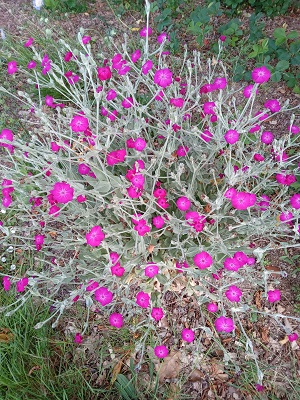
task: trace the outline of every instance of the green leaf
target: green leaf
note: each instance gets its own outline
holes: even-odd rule
[[[277,39],[284,39],[285,41],[286,37],[286,33],[284,28],[276,28],[274,31],[273,36]]]
[[[295,31],[291,31],[287,36],[288,39],[295,39],[299,37],[299,33],[298,32],[294,30]]]
[[[300,65],[300,54],[299,54],[295,56],[291,59],[291,65],[296,66]]]
[[[293,54],[297,54],[295,53],[299,52],[300,48],[300,40],[298,40],[296,41],[291,43],[290,48],[289,46],[290,52]]]
[[[282,60],[278,62],[275,68],[278,71],[283,71],[289,68],[290,65],[288,61],[286,60]]]
[[[279,71],[275,71],[273,75],[272,73],[271,80],[274,82],[279,82],[281,80],[282,76],[282,75]]]

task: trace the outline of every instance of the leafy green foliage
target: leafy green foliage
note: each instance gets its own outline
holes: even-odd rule
[[[59,0],[61,1],[53,0],[44,0],[45,8],[51,11],[60,12],[67,12],[82,13],[87,11],[88,7],[91,2],[90,0]],[[92,0],[93,2],[96,0]]]
[[[253,8],[257,12],[261,12],[265,13],[268,17],[272,17],[276,15],[285,14],[290,7],[299,7],[299,1],[289,0],[274,0],[270,1],[258,0],[224,0],[223,5],[229,9],[232,14],[239,13],[241,9],[249,7]]]

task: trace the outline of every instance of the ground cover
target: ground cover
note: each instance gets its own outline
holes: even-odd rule
[[[88,313],[84,304],[77,305],[83,318],[78,321],[78,314],[70,312],[59,322],[58,329],[62,336],[61,341],[68,343],[72,361],[66,368],[76,366],[80,372],[84,368],[84,377],[88,383],[81,394],[75,395],[69,393],[76,383],[70,381],[64,395],[66,399],[79,398],[115,398],[117,392],[121,398],[256,398],[296,398],[299,387],[299,349],[297,343],[288,341],[284,330],[264,315],[254,314],[241,316],[245,330],[237,329],[235,335],[217,334],[214,330],[213,320],[208,313],[200,311],[196,303],[183,293],[189,278],[185,275],[178,273],[171,276],[175,283],[164,294],[163,299],[164,309],[167,316],[155,325],[156,335],[144,328],[138,329],[141,318],[132,318],[129,324],[138,326],[134,335],[125,327],[120,331],[110,329],[107,320],[97,307],[91,307]],[[258,310],[282,314],[295,315],[295,294],[291,289],[297,285],[298,271],[298,251],[292,249],[285,252],[279,249],[267,255],[257,270],[258,276],[264,269],[271,274],[271,283],[277,288],[279,284],[278,277],[283,268],[288,274],[288,278],[280,281],[280,288],[284,298],[278,305],[270,305],[266,300],[260,287],[253,294],[253,302]],[[31,117],[25,111],[21,112],[23,129],[15,117],[15,107],[3,100],[4,117],[1,122],[3,128],[10,124],[17,124],[11,129],[28,135],[28,125],[24,123],[24,115],[28,123]],[[291,105],[299,105],[299,98],[292,91],[282,84],[278,86],[268,82],[262,91],[266,100],[274,97],[274,91],[280,94],[280,103],[284,102],[285,96],[291,97]],[[27,252],[14,250],[12,255],[4,254],[3,267],[6,273],[12,264],[17,266],[18,273],[25,272],[29,262]],[[255,346],[254,352],[265,375],[264,382],[265,392],[257,392],[255,385],[257,381],[257,366],[252,354],[244,351],[249,335]],[[9,321],[4,319],[3,326],[4,351],[9,353],[16,337],[21,334],[17,327],[11,328]],[[4,396],[8,398],[25,398],[34,384],[28,380],[23,383],[27,394],[20,394],[21,386],[16,389],[19,393],[13,393],[14,386],[8,381],[2,383]],[[153,356],[153,348],[157,340],[156,334],[171,351],[169,356],[161,363]],[[190,344],[181,340],[177,333],[188,327],[195,329],[200,322],[203,329],[196,332],[196,341]],[[44,398],[59,396],[60,381],[56,382],[53,387],[49,388],[50,377],[44,378]],[[288,120],[276,115],[268,123],[279,137]],[[76,333],[82,332],[83,321],[89,322],[77,351],[71,344]],[[141,27],[130,13],[122,29],[134,30]],[[95,26],[99,16],[82,15],[72,17],[77,21],[84,19],[88,27],[92,20]],[[109,13],[111,19],[102,17],[109,34],[114,28],[114,15]],[[50,20],[54,24],[62,25],[64,29],[70,27],[70,20],[60,19]],[[12,212],[8,212],[2,219],[12,225],[17,223]],[[286,328],[297,331],[298,326],[296,321],[285,319]],[[24,7],[20,13],[35,22],[31,9]],[[37,369],[32,370],[33,366],[23,372],[23,376],[31,376],[39,370],[39,363]],[[22,359],[22,347],[15,346],[16,358]],[[110,11],[106,4],[97,2],[96,7]],[[23,42],[28,36],[24,23],[24,31],[20,31]],[[51,231],[54,238],[59,232],[59,226]],[[14,21],[13,14],[6,10],[10,18],[5,22]],[[25,82],[16,81],[21,91]],[[258,240],[253,243],[258,247],[265,245]],[[157,292],[159,292],[163,283],[158,281]],[[74,259],[77,253],[65,254]],[[142,348],[136,347],[136,343],[145,343]],[[79,26],[72,27],[70,31],[75,32]],[[116,35],[116,41],[121,41],[121,36]],[[104,387],[106,395],[99,393]],[[97,31],[93,28],[95,35],[95,48]],[[57,376],[57,370],[50,372]],[[250,289],[245,284],[244,291]],[[52,330],[48,337],[55,334]],[[107,21],[111,21],[111,25],[107,26]],[[60,296],[64,294],[62,286]],[[42,27],[47,27],[42,20]],[[84,360],[79,356],[84,353]]]

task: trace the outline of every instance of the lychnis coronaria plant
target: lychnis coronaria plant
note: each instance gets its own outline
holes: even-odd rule
[[[56,60],[41,52],[32,37],[24,45],[32,51],[32,59],[25,69],[12,59],[8,64],[7,73],[17,77],[26,75],[29,83],[38,88],[38,97],[30,96],[25,92],[11,93],[28,106],[30,117],[25,119],[30,135],[24,138],[8,126],[0,133],[1,157],[6,160],[3,167],[2,192],[2,210],[14,210],[18,220],[13,232],[8,219],[2,227],[2,243],[24,252],[31,250],[35,252],[35,264],[21,276],[12,271],[2,272],[4,291],[17,291],[18,297],[8,313],[31,296],[38,296],[52,304],[54,325],[64,310],[77,302],[84,302],[89,309],[95,303],[114,328],[120,328],[135,315],[147,325],[155,326],[165,314],[163,299],[165,293],[171,290],[178,276],[187,276],[182,294],[194,295],[198,305],[212,314],[216,331],[226,333],[234,332],[239,319],[236,315],[247,311],[253,292],[243,292],[244,281],[252,287],[263,285],[266,300],[270,302],[280,301],[280,290],[268,286],[268,275],[263,274],[258,282],[254,276],[266,251],[282,247],[299,247],[299,214],[300,204],[299,181],[299,128],[287,104],[272,98],[258,108],[255,100],[271,75],[266,65],[252,71],[253,84],[246,87],[231,87],[231,81],[221,60],[222,40],[219,41],[220,53],[217,60],[204,62],[198,52],[190,54],[187,49],[181,58],[172,57],[166,49],[169,36],[160,34],[158,43],[148,23],[131,42],[125,36],[123,46],[110,55],[94,56],[89,36],[78,33],[78,45],[72,47],[62,40],[57,45],[58,51]],[[266,122],[278,112],[286,112],[289,120],[277,136]],[[195,327],[182,331],[183,340],[190,343],[194,340]],[[168,349],[159,342],[154,354],[162,358],[168,354]],[[259,237],[267,241],[265,247],[252,246]],[[57,96],[40,94],[54,88]]]

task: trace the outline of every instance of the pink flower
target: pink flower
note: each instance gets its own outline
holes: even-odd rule
[[[267,108],[273,113],[280,111],[281,107],[280,108],[280,104],[277,99],[272,99],[274,100],[268,100],[264,103],[264,107]]]
[[[237,260],[241,267],[247,264],[248,262],[248,256],[243,252],[236,252],[234,255],[234,259]]]
[[[13,133],[11,130],[7,129],[3,129],[0,134],[0,139],[3,139],[7,141],[13,142],[14,138]],[[13,151],[14,153],[14,148],[12,145],[4,143],[0,141],[0,147],[4,147],[8,149],[12,155]]]
[[[157,229],[161,229],[164,226],[165,222],[164,218],[158,215],[158,216],[153,217],[152,222],[152,223]]]
[[[215,303],[208,303],[207,308],[208,311],[213,313],[218,311],[218,305]]]
[[[107,66],[103,67],[97,68],[97,71],[99,80],[104,81],[110,79],[112,75],[112,73],[109,67]]]
[[[27,68],[30,69],[34,69],[36,66],[36,62],[33,60],[32,60],[27,64]]]
[[[142,73],[146,75],[153,67],[153,63],[152,60],[149,60],[145,62],[142,67]]]
[[[7,208],[11,205],[12,201],[12,197],[10,196],[5,196],[7,197],[3,197],[2,202],[2,206],[6,208]]]
[[[183,211],[187,211],[190,207],[191,205],[191,201],[186,197],[184,196],[177,199],[176,204],[179,210]]]
[[[73,56],[72,52],[70,51],[69,51],[65,54],[64,59],[64,61],[69,62]]]
[[[259,392],[265,391],[263,390],[265,389],[263,385],[257,383],[255,386],[256,390]]]
[[[176,153],[178,157],[182,157],[186,156],[189,150],[190,149],[186,146],[179,146],[176,152]]]
[[[130,186],[130,187],[126,189],[129,197],[132,198],[138,198],[142,195],[142,191],[137,188],[133,186]]]
[[[232,144],[236,143],[239,139],[239,133],[235,130],[232,129],[228,130],[224,136],[226,142],[230,144]]]
[[[255,161],[261,162],[264,161],[264,157],[260,154],[259,153],[255,153],[253,157]]]
[[[202,139],[203,140],[208,143],[209,142],[210,142],[213,137],[213,134],[207,129],[203,131],[200,136]]]
[[[91,39],[91,37],[89,36],[83,36],[82,38],[82,42],[84,45],[88,44]]]
[[[156,346],[154,349],[154,354],[159,358],[164,358],[168,356],[169,352],[166,346],[162,345],[160,346]]]
[[[139,137],[135,140],[134,145],[135,150],[139,151],[143,151],[145,148],[147,144],[147,143],[144,139]]]
[[[83,195],[78,195],[76,199],[78,203],[82,203],[86,201],[87,200],[85,196]]]
[[[289,125],[289,131],[293,134],[298,134],[300,131],[300,130],[299,126],[295,125],[291,125],[290,127]]]
[[[136,230],[137,231],[139,236],[143,236],[151,230],[150,226],[147,225],[145,220],[144,219],[140,219],[137,224],[135,224],[134,230]]]
[[[110,315],[109,320],[110,325],[115,327],[119,329],[120,328],[122,327],[123,323],[123,318],[122,314],[116,313],[114,313]]]
[[[11,286],[10,278],[8,276],[4,276],[2,281],[3,287],[5,291],[9,291]]]
[[[74,343],[80,344],[81,342],[82,344],[83,337],[79,334],[81,333],[77,333],[75,334]]]
[[[255,68],[252,72],[252,79],[255,83],[259,83],[260,84],[268,81],[271,75],[270,71],[264,66],[260,66],[262,67]]]
[[[161,198],[166,196],[167,194],[166,190],[163,188],[159,188],[161,187],[157,188],[156,188],[153,193],[153,196],[156,198]]]
[[[232,199],[232,198],[237,192],[235,188],[229,188],[229,190],[228,188],[224,194],[224,198],[225,197],[228,199]]]
[[[105,234],[103,232],[101,227],[99,226],[94,226],[86,235],[86,243],[93,247],[99,246],[104,239],[105,238]]]
[[[300,209],[300,193],[296,194],[294,194],[290,199],[290,203],[293,208],[296,209]]]
[[[276,179],[278,183],[288,186],[297,181],[295,175],[289,174],[276,174]]]
[[[131,59],[133,63],[137,62],[141,56],[141,51],[138,49],[131,55]]]
[[[239,267],[240,269],[240,264],[237,259],[233,258],[231,258],[227,257],[224,261],[224,267],[226,270],[233,271],[238,271]]]
[[[110,268],[111,270],[112,275],[119,277],[123,276],[125,272],[125,269],[118,263],[114,265]]]
[[[102,306],[104,306],[111,303],[113,298],[113,293],[109,291],[106,287],[100,287],[94,292],[95,298]]]
[[[25,288],[28,284],[28,278],[26,277],[23,278],[16,282],[16,288],[17,292],[24,292]]]
[[[43,235],[36,235],[34,241],[35,239],[35,242],[36,250],[39,251],[41,250],[43,243],[44,245],[44,240],[45,236]]]
[[[61,146],[60,146],[55,142],[51,142],[50,145],[52,151],[56,153],[57,152],[60,150]]]
[[[18,71],[17,62],[15,61],[11,61],[7,63],[9,64],[8,65],[7,70],[8,74],[12,75]]]
[[[116,98],[117,94],[113,89],[110,89],[107,94],[106,96],[106,100],[108,101],[113,100]]]
[[[164,96],[164,92],[163,91],[159,91],[158,95],[155,96],[155,100],[160,101],[162,101]]]
[[[168,86],[172,83],[172,72],[167,68],[159,70],[158,69],[155,73],[154,78],[154,83],[164,88]]]
[[[284,223],[291,223],[291,222],[293,218],[293,214],[289,211],[287,211],[280,214],[280,221]]]
[[[289,335],[288,334],[288,338],[290,342],[296,341],[298,338],[299,337],[297,333],[293,333]]]
[[[148,293],[143,292],[139,292],[136,297],[136,301],[137,305],[143,308],[148,308],[148,307],[150,303],[150,297]]]
[[[203,110],[204,114],[212,115],[215,114],[214,107],[216,106],[214,102],[207,102],[203,104]]]
[[[227,81],[225,77],[218,77],[220,78],[215,78],[214,83],[213,81],[213,85],[215,85],[216,89],[223,90],[226,86],[227,85]]]
[[[249,85],[245,87],[243,93],[244,97],[249,98],[250,98],[251,95],[253,91],[254,87],[254,85]],[[256,91],[256,95],[258,93],[257,89]]]
[[[83,163],[82,163],[78,165],[78,173],[82,175],[88,175],[91,170],[89,166]]]
[[[47,214],[52,215],[55,217],[57,217],[58,216],[60,211],[60,207],[58,207],[58,206],[54,204],[54,205],[51,206],[49,210],[49,213]]]
[[[131,97],[127,97],[129,98],[125,98],[122,102],[122,107],[125,108],[130,108],[134,105],[133,98]]]
[[[71,187],[68,183],[64,182],[56,182],[53,187],[53,188],[50,192],[50,194],[52,194],[54,201],[65,204],[66,203],[73,200],[74,192],[74,188]]]
[[[70,123],[71,128],[73,132],[82,132],[86,131],[89,126],[89,122],[88,119],[81,115],[75,115],[72,119]]]
[[[143,27],[140,31],[140,36],[143,37],[150,36],[152,34],[152,30],[151,27],[146,28],[148,27],[147,26]]]
[[[242,297],[242,292],[237,286],[233,285],[228,288],[228,289],[225,293],[226,296],[228,300],[230,300],[232,302],[239,302],[240,300],[241,295]]]
[[[161,208],[166,209],[171,205],[168,203],[166,198],[162,197],[157,199],[157,203]]]
[[[152,278],[159,273],[159,269],[157,265],[152,263],[149,263],[145,269],[144,273],[146,277]]]
[[[226,36],[225,35],[221,35],[219,38],[220,41],[225,42],[226,38]]]
[[[194,331],[190,329],[186,328],[184,329],[183,329],[181,334],[182,340],[183,340],[189,343],[193,342],[195,335]]]
[[[90,280],[87,287],[86,286],[86,291],[93,291],[99,287],[99,283],[96,281]]]
[[[268,300],[268,301],[272,303],[280,300],[281,294],[280,290],[276,289],[275,290],[271,290],[267,292]]]
[[[31,36],[26,42],[25,41],[24,47],[30,47],[32,44],[34,40]]]
[[[158,321],[164,317],[164,313],[162,309],[163,308],[156,308],[154,307],[151,312],[151,314],[152,318],[156,320],[157,321]]]
[[[221,316],[216,319],[215,324],[216,330],[219,332],[225,332],[227,333],[232,332],[235,328],[233,320],[231,318],[227,318],[223,316]]]
[[[160,34],[157,38],[157,40],[160,44],[164,42],[164,40],[169,41],[170,41],[170,37],[171,36],[167,35],[168,34],[164,32]]]
[[[245,192],[237,192],[232,196],[231,201],[233,207],[239,210],[244,210],[251,206],[253,206],[256,202],[256,196],[253,194],[252,194]]]
[[[268,131],[264,131],[261,136],[261,142],[265,144],[270,144],[272,143],[274,139],[274,135],[270,132]]]
[[[200,270],[205,269],[211,266],[213,262],[213,260],[210,254],[204,251],[203,251],[199,253],[197,253],[194,257],[194,263]]]
[[[107,154],[106,159],[108,165],[111,166],[115,165],[115,164],[124,162],[126,155],[126,150],[124,149],[118,149],[120,150],[113,151]]]
[[[184,103],[184,99],[182,98],[171,98],[170,100],[170,104],[176,107],[181,108],[183,107]]]
[[[260,126],[257,124],[256,124],[249,129],[249,133],[253,133],[259,131],[260,130]]]

